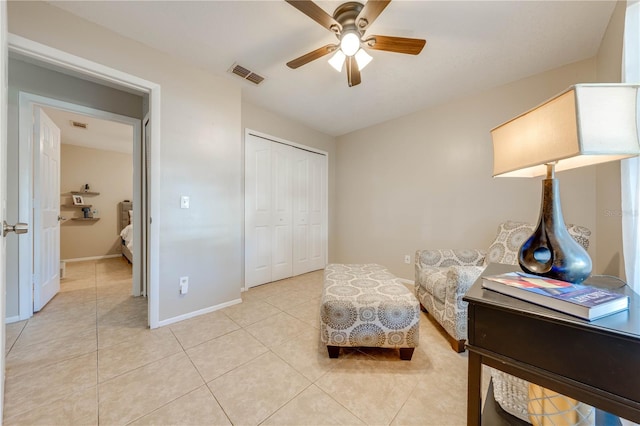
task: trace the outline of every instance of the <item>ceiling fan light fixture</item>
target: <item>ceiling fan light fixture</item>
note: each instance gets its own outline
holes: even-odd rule
[[[340,48],[346,56],[354,56],[360,47],[360,39],[359,35],[355,32],[350,31],[343,34],[340,43]]]
[[[346,57],[344,53],[340,50],[338,49],[334,55],[328,60],[328,62],[336,71],[341,72],[343,68],[345,61]]]
[[[357,61],[358,69],[361,71],[370,63],[373,58],[363,49],[359,49],[355,55],[356,63]]]

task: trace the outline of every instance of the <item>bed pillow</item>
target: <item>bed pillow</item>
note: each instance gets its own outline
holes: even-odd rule
[[[129,223],[132,223],[133,215],[133,210],[128,210],[129,219]]]

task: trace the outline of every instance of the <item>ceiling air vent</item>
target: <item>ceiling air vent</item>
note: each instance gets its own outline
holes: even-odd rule
[[[84,123],[76,121],[71,120],[70,122],[72,127],[80,128],[85,129],[87,129],[88,125],[87,123]]]
[[[257,85],[261,83],[264,79],[264,77],[251,71],[246,68],[242,66],[237,64],[233,64],[229,71],[230,72],[236,75]]]

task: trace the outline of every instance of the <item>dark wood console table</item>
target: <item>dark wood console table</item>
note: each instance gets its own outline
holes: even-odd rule
[[[483,289],[480,277],[463,298],[468,302],[468,394],[467,425],[481,425],[481,390],[482,364],[487,365],[568,396],[640,424],[640,297],[627,286],[614,290],[631,296],[629,310],[590,322],[495,292]],[[518,270],[517,266],[491,264],[482,275],[496,274]],[[598,282],[594,280],[590,284],[598,286]]]

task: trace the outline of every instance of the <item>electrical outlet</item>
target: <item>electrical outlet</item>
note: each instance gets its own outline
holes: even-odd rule
[[[180,202],[181,200],[181,206],[179,206],[183,209],[188,209],[190,205],[190,200],[189,196],[181,196]]]
[[[188,291],[188,276],[184,276],[186,277],[180,277],[180,294],[186,294]]]
[[[411,256],[407,254],[407,255],[404,256],[404,263],[406,264],[410,264],[411,262]]]

